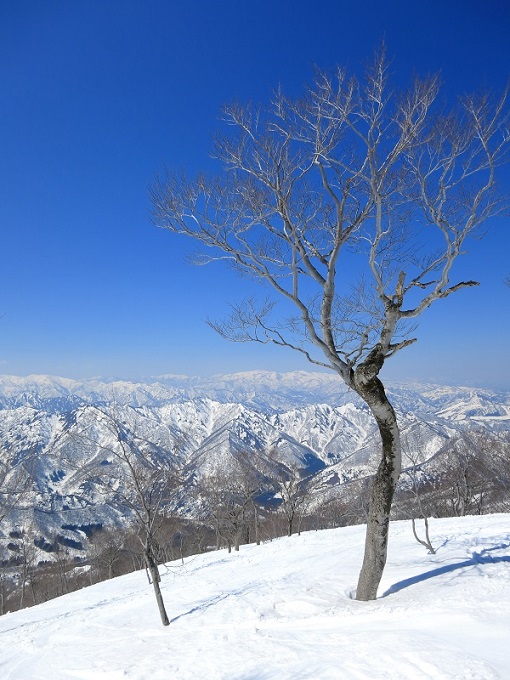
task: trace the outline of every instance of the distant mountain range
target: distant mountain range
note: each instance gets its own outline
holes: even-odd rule
[[[110,430],[100,416],[99,407],[115,417],[126,432],[134,433],[165,466],[178,463],[186,469],[191,484],[215,471],[229,468],[230,461],[241,454],[255,461],[271,452],[280,462],[338,482],[372,473],[378,449],[378,436],[372,417],[364,404],[334,374],[301,372],[279,373],[256,371],[204,378],[168,375],[142,381],[100,380],[78,381],[50,376],[0,377],[0,450],[14,461],[31,461],[32,489],[24,504],[30,507],[33,520],[40,534],[65,533],[62,527],[119,521],[118,513],[85,473],[95,465],[108,462],[108,450],[115,446]],[[432,458],[466,428],[487,428],[495,432],[510,430],[510,393],[483,389],[414,384],[389,386],[388,392],[397,410],[408,453],[422,462]],[[3,533],[26,521],[26,513],[12,513]]]
[[[358,402],[357,396],[348,390],[336,374],[300,371],[281,373],[265,371],[252,371],[203,377],[176,375],[163,375],[138,381],[114,379],[100,379],[76,380],[46,375],[16,376],[0,376],[0,409],[25,406],[57,412],[71,409],[81,405],[113,403],[135,407],[147,406],[151,407],[201,398],[206,398],[222,403],[238,403],[264,412],[285,410],[320,403],[336,406]],[[495,417],[508,418],[510,391],[499,391],[481,388],[441,386],[430,384],[410,384],[398,385],[389,383],[388,391],[399,411],[416,410],[437,413],[459,404],[458,417]]]

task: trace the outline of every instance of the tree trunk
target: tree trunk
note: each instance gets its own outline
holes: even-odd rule
[[[416,526],[416,522],[415,518],[412,518],[412,528],[413,534],[417,542],[424,546],[429,552],[429,554],[436,554],[436,552],[432,545],[430,540],[428,520],[426,516],[422,515],[424,521],[425,531],[425,540],[420,539],[417,533]]]
[[[287,520],[288,524],[287,531],[287,536],[290,537],[293,535],[294,511],[293,513],[292,509],[287,515]]]
[[[151,554],[146,551],[145,556],[147,566],[151,579],[159,611],[162,623],[166,627],[170,622],[167,615],[160,587],[160,576],[158,566]]]
[[[356,599],[364,601],[375,599],[386,561],[390,513],[393,499],[401,468],[401,452],[400,435],[394,410],[386,395],[381,381],[376,377],[366,381],[356,381],[356,390],[368,405],[376,420],[380,432],[382,449],[380,463],[373,482],[370,506],[368,515],[364,557],[356,592]]]
[[[255,534],[255,538],[256,544],[258,547],[261,543],[260,534],[260,526],[258,512],[256,506],[254,506],[254,512]]]

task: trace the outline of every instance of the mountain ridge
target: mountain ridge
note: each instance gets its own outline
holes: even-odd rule
[[[231,374],[219,374],[208,377],[175,375],[170,374],[152,377],[143,380],[94,378],[82,380],[43,375],[18,376],[0,375],[0,408],[28,404],[35,397],[39,397],[39,404],[45,402],[65,405],[66,400],[79,400],[83,403],[113,401],[138,407],[144,404],[182,400],[187,396],[191,398],[205,397],[222,402],[232,401],[264,408],[288,410],[294,406],[321,402],[336,406],[359,401],[356,394],[347,388],[335,373],[297,371],[291,372],[245,371]],[[444,404],[453,398],[458,399],[460,394],[465,401],[475,395],[489,403],[510,402],[510,390],[498,390],[465,386],[453,386],[414,382],[401,384],[389,381],[386,386],[390,395],[406,403],[412,394],[412,404],[416,405],[420,400],[435,404]]]
[[[184,465],[189,479],[189,496],[200,481],[231,466],[241,456],[254,468],[270,453],[278,463],[305,474],[316,474],[332,494],[338,484],[372,474],[379,449],[379,436],[369,409],[332,374],[299,372],[279,373],[258,371],[224,375],[208,378],[172,376],[169,384],[118,381],[107,383],[96,380],[82,382],[48,376],[0,377],[0,453],[22,463],[29,461],[33,482],[30,500],[41,534],[70,523],[78,524],[81,511],[84,524],[93,521],[116,522],[118,517],[93,481],[84,481],[84,472],[99,464],[119,445],[101,415],[103,411],[128,435],[142,442],[143,451],[165,466]],[[510,432],[510,392],[415,384],[388,387],[400,423],[404,448],[404,468],[412,464],[426,465],[431,460],[435,476],[448,466],[435,458],[466,430],[483,428],[496,434]],[[11,526],[24,521],[22,517],[11,517]],[[186,503],[187,511],[194,512],[192,504]],[[91,519],[95,507],[98,517]]]

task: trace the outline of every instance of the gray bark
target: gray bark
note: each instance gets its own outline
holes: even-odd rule
[[[386,395],[381,381],[376,377],[366,383],[357,381],[356,390],[369,406],[377,423],[381,437],[382,455],[373,483],[370,506],[368,515],[364,557],[356,592],[356,599],[364,601],[375,599],[386,561],[391,507],[401,468],[401,452],[400,435],[395,412]]]
[[[417,532],[416,527],[416,522],[415,518],[412,518],[412,528],[413,534],[417,542],[424,546],[428,550],[429,554],[436,554],[435,550],[431,543],[429,532],[429,528],[428,519],[426,516],[423,516],[425,531],[425,540],[420,539]]]
[[[161,578],[159,572],[158,565],[148,550],[145,554],[145,559],[152,583],[161,619],[163,625],[166,626],[170,623],[165,607],[160,587],[160,582]]]

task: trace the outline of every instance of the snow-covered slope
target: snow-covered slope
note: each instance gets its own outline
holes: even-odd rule
[[[376,602],[363,603],[351,600],[362,556],[364,527],[360,526],[321,532],[313,532],[259,546],[242,546],[240,553],[213,552],[162,567],[162,588],[171,622],[167,629],[160,624],[152,590],[143,572],[133,573],[0,618],[0,673],[3,680],[204,680],[500,680],[509,679],[510,653],[508,638],[510,627],[510,515],[494,515],[431,521],[431,535],[438,554],[431,556],[413,539],[409,522],[395,522],[391,526],[388,562]]]

